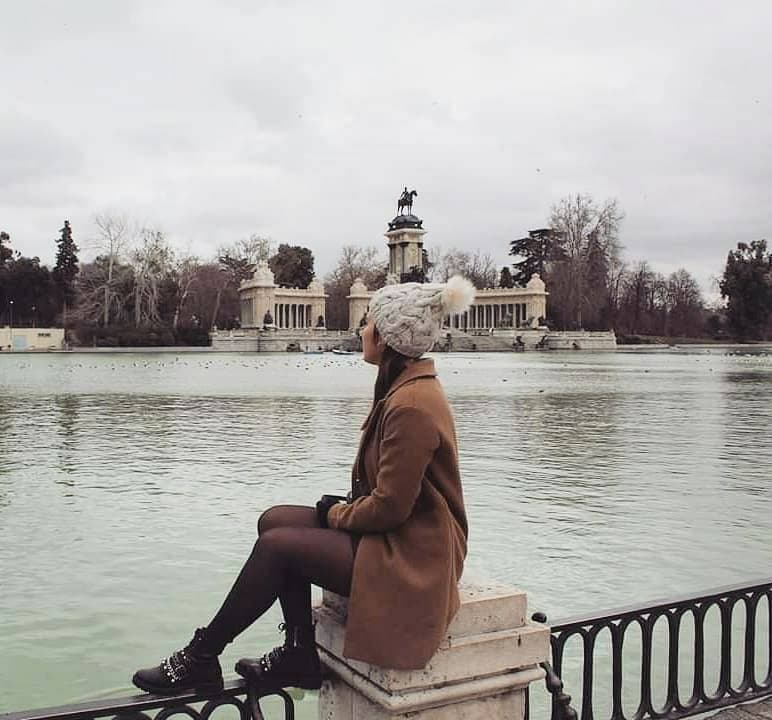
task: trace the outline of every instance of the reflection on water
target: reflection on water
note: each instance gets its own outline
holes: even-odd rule
[[[361,423],[369,408],[374,373],[357,358],[235,355],[84,355],[0,356],[0,639],[0,711],[128,691],[131,671],[179,645],[215,611],[252,544],[259,512],[279,502],[312,504],[321,493],[346,489]],[[438,368],[455,411],[471,531],[468,570],[520,585],[529,592],[532,610],[544,610],[552,619],[766,575],[772,558],[769,478],[772,465],[772,356],[696,351],[642,354],[438,355]],[[276,610],[228,649],[224,665],[275,643]],[[313,702],[300,702],[300,717],[314,717]]]

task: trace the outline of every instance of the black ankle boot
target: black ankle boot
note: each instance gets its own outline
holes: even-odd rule
[[[248,681],[255,684],[258,689],[275,689],[287,687],[296,687],[306,689],[319,689],[321,685],[321,665],[315,642],[314,626],[292,626],[282,623],[278,629],[285,631],[285,643],[259,658],[241,658],[236,665],[234,670]]]
[[[139,670],[135,673],[132,680],[135,685],[141,689],[154,694],[173,694],[190,690],[202,693],[218,693],[223,687],[222,671],[216,655],[205,651],[203,646],[206,633],[205,628],[198,628],[191,641],[184,649],[174,652],[157,666]]]

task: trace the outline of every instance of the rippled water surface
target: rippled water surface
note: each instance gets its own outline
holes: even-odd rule
[[[131,672],[185,643],[195,627],[208,622],[252,546],[258,513],[279,502],[312,504],[321,493],[345,490],[360,425],[367,412],[375,372],[357,357],[217,354],[98,354],[0,355],[0,711],[42,706],[130,691]],[[439,355],[434,358],[456,415],[471,536],[467,571],[516,584],[528,591],[531,606],[554,618],[772,575],[772,353],[759,349],[600,354],[536,354]],[[223,662],[227,671],[238,656],[262,652],[278,640],[275,609],[229,647]],[[301,717],[313,717],[313,697],[299,703]]]

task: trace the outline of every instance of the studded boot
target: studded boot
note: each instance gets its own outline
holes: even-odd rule
[[[259,658],[242,658],[236,664],[235,671],[248,681],[256,685],[258,689],[275,689],[287,687],[294,687],[306,689],[318,689],[321,685],[321,668],[320,659],[316,648],[314,626],[293,626],[281,623],[278,630],[285,632],[285,642]]]
[[[207,652],[204,646],[206,635],[205,628],[198,628],[188,645],[181,650],[174,652],[157,666],[138,670],[132,678],[134,685],[147,692],[157,694],[173,694],[193,690],[199,693],[209,694],[221,691],[223,687],[223,680],[221,668],[217,655]]]

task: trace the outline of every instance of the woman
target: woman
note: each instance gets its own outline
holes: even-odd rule
[[[443,317],[468,310],[475,292],[470,282],[455,275],[446,285],[409,283],[388,286],[374,293],[370,303],[369,319],[362,333],[364,360],[379,367],[372,408],[365,423],[352,473],[349,502],[325,495],[314,507],[276,506],[263,513],[258,523],[258,540],[223,605],[208,626],[198,629],[190,643],[155,666],[135,672],[133,683],[147,692],[218,691],[224,683],[218,658],[225,646],[280,599],[284,619],[285,643],[257,659],[244,658],[237,663],[236,672],[266,689],[290,686],[313,689],[321,685],[320,661],[315,644],[311,608],[311,583],[349,597],[344,656],[389,668],[422,669],[440,644],[459,605],[457,585],[466,553],[467,525],[460,482],[454,420],[430,359],[420,358],[438,339]]]

